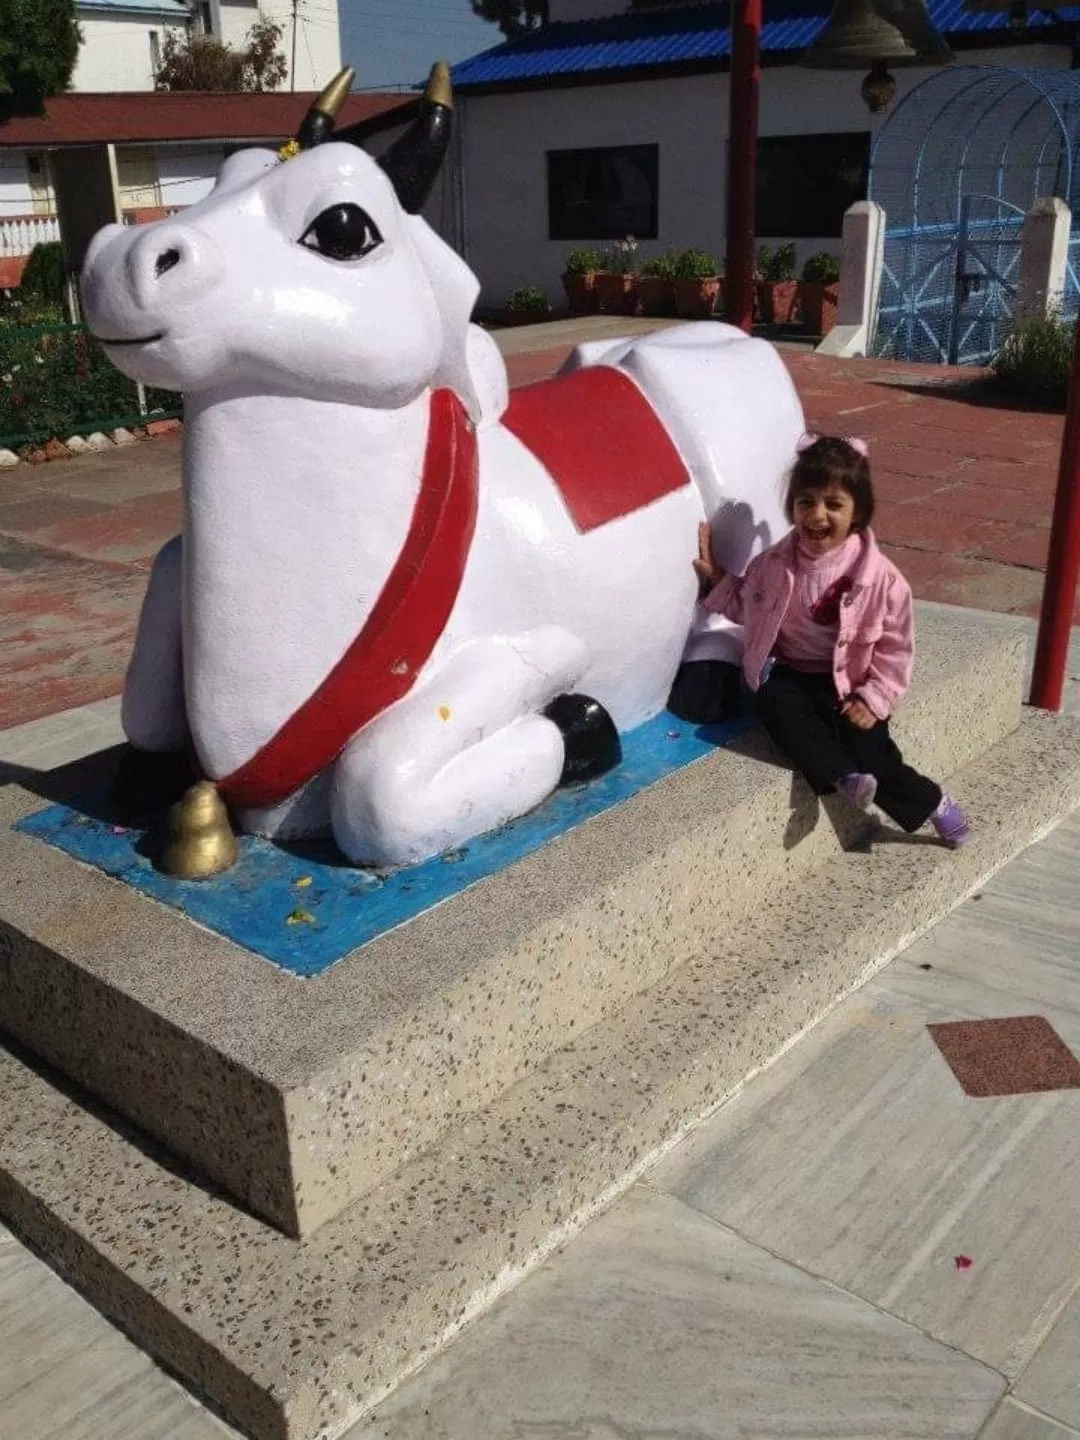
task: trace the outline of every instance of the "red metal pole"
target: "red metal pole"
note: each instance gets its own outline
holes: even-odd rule
[[[1058,481],[1051,528],[1049,551],[1037,641],[1030,702],[1032,706],[1056,711],[1061,709],[1070,633],[1080,571],[1080,321],[1079,317],[1074,337],[1074,355],[1070,373],[1064,432],[1059,463]]]
[[[750,333],[753,317],[755,245],[756,163],[760,74],[760,36],[762,24],[762,0],[733,0],[732,11],[727,207],[726,310],[728,321]]]

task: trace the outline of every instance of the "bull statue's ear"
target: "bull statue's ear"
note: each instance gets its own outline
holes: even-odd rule
[[[470,370],[468,354],[469,321],[480,292],[479,282],[466,264],[432,229],[421,217],[408,217],[405,222],[407,233],[430,285],[439,311],[442,334],[442,350],[437,369],[432,381],[433,388],[450,388],[458,395],[475,423],[481,420],[481,402]]]

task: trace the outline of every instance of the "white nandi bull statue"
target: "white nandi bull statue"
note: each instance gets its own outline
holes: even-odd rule
[[[643,339],[582,346],[557,379],[508,394],[505,366],[493,341],[469,320],[480,286],[466,265],[419,216],[448,138],[452,104],[446,67],[436,66],[415,122],[379,163],[331,130],[349,75],[324,92],[286,151],[244,150],[225,161],[213,193],[181,214],[145,228],[106,227],[91,244],[82,281],[88,323],[120,370],[148,384],[184,392],[183,534],[162,549],[153,568],[122,702],[125,731],[135,752],[192,752],[242,830],[276,838],[331,834],[352,862],[394,867],[437,854],[530,811],[561,784],[617,759],[617,735],[661,711],[694,625],[696,529],[711,519],[719,561],[741,572],[753,552],[783,534],[782,481],[804,423],[792,384],[773,348],[717,322],[675,327]],[[740,633],[724,626],[694,635],[688,655],[738,660]]]

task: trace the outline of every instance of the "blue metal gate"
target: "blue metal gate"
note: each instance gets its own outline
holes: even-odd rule
[[[902,359],[942,363],[984,365],[997,353],[1011,326],[1019,271],[1021,230],[1027,213],[1036,199],[1058,195],[1074,208],[1075,161],[1080,137],[1080,76],[1077,72],[959,65],[932,76],[910,92],[881,130],[872,154],[869,193],[886,211],[886,229],[875,353]],[[1080,306],[1080,228],[1073,229],[1061,314],[1070,319]]]

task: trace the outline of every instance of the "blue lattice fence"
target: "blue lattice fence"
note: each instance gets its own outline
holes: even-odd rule
[[[1075,215],[1077,139],[1080,135],[1080,73],[1008,67],[957,66],[930,77],[905,97],[880,133],[872,154],[869,193],[886,212],[886,231],[876,344],[877,354],[923,362],[985,364],[993,358],[1011,326],[1024,218],[1036,200],[1057,195],[1075,210],[1062,313],[1071,319],[1080,307],[1080,218]]]

